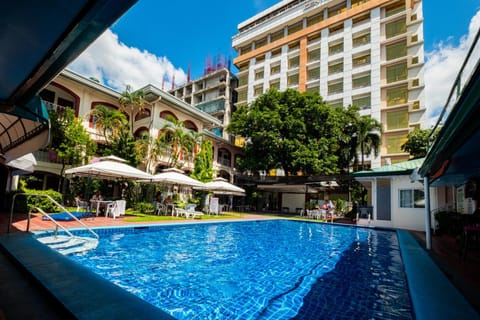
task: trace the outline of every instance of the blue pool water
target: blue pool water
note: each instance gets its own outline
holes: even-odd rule
[[[123,228],[100,230],[100,244],[96,250],[69,257],[116,284],[180,319],[414,319],[396,232],[296,221],[272,220],[265,221],[197,224],[172,226],[157,226],[145,228]]]

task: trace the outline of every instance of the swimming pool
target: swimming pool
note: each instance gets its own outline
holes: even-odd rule
[[[101,241],[96,250],[68,257],[179,319],[401,319],[414,319],[396,232],[296,221],[272,220],[265,221],[197,224],[132,228],[100,229]]]

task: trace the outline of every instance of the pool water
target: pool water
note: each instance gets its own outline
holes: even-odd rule
[[[121,228],[100,230],[100,243],[97,249],[83,254],[69,255],[71,259],[87,267],[103,277],[180,319],[414,319],[396,232],[297,221],[270,220],[261,221],[196,224],[172,226],[156,226],[145,228]]]

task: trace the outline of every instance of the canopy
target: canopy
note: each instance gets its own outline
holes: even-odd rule
[[[201,189],[205,188],[204,183],[185,175],[183,171],[175,168],[170,168],[162,170],[164,171],[151,177],[151,182],[160,184],[173,185],[190,186],[194,188]]]
[[[214,193],[215,194],[220,194],[231,195],[244,196],[245,194],[245,190],[239,187],[228,182],[226,179],[219,177],[220,178],[216,178],[212,181],[207,183],[205,183],[206,190],[208,190]]]
[[[128,165],[122,162],[109,160],[100,160],[101,161],[96,162],[86,165],[74,168],[69,169],[64,172],[68,175],[81,176],[91,177],[101,179],[130,179],[134,180],[145,179],[150,179],[153,177],[151,175],[143,171]]]
[[[37,163],[35,158],[33,154],[29,153],[16,159],[10,161],[5,164],[8,166],[19,170],[15,172],[22,173],[20,172],[29,173],[34,172],[34,167]]]

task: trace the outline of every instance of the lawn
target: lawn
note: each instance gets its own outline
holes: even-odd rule
[[[187,220],[183,217],[170,216],[170,215],[165,216],[149,214],[145,214],[129,209],[126,212],[127,216],[122,220],[129,222],[139,222],[162,221]],[[204,214],[201,218],[195,220],[211,220],[228,219],[232,219],[241,218],[244,216],[240,213],[230,212],[226,212],[219,215],[212,215]]]

